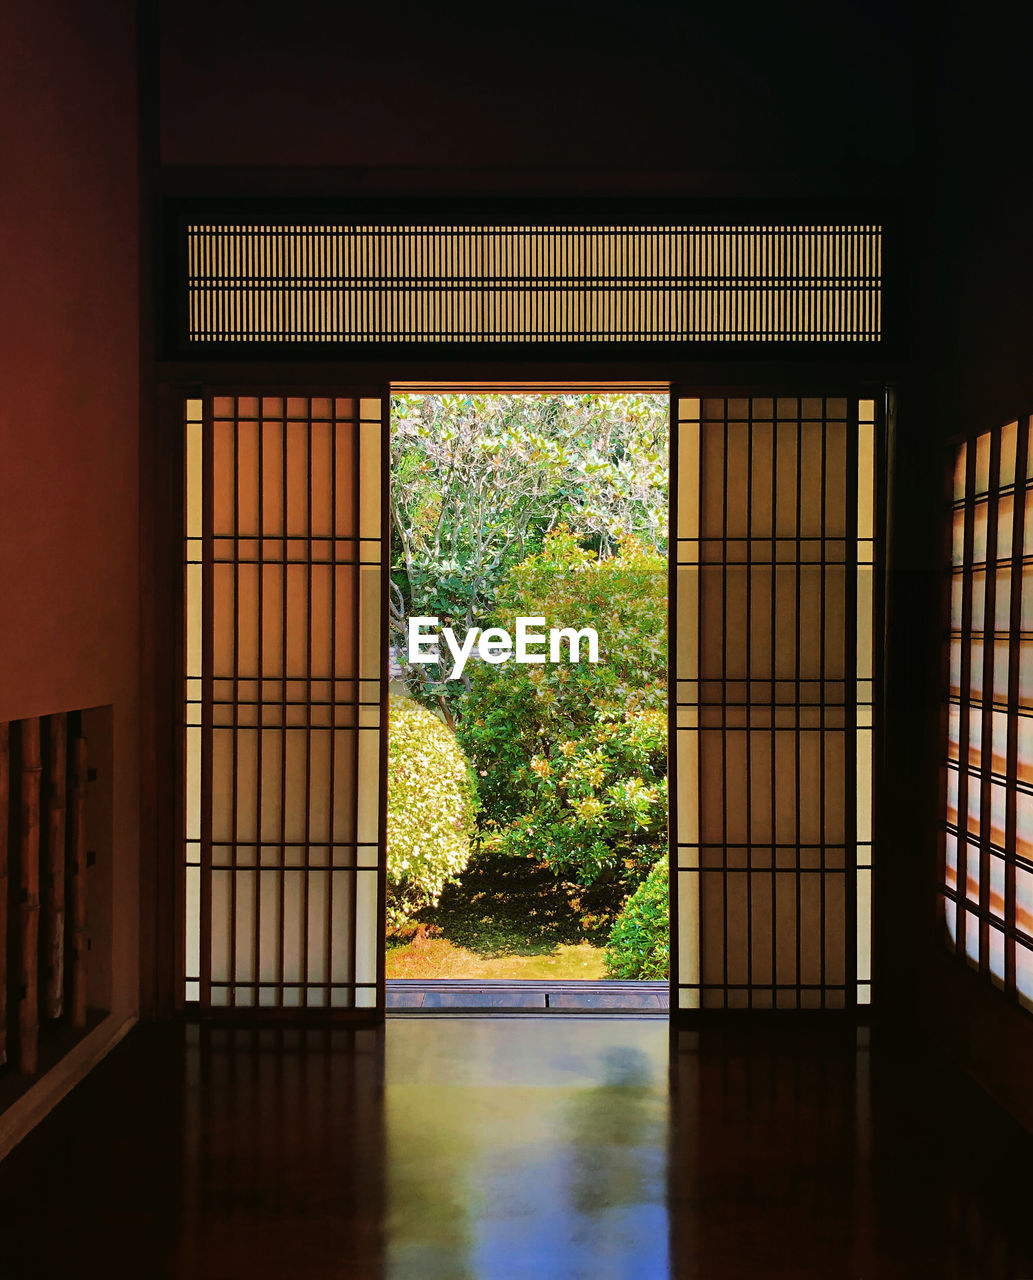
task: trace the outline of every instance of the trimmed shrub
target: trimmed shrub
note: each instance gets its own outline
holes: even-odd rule
[[[535,857],[558,875],[584,886],[611,883],[627,892],[640,884],[667,845],[667,560],[632,542],[617,556],[600,559],[562,528],[547,537],[540,553],[511,568],[499,587],[499,604],[489,624],[513,631],[515,616],[545,617],[545,628],[593,626],[599,633],[599,661],[537,665],[473,663],[467,711],[456,732],[478,773],[482,839],[488,848],[516,857]]]
[[[614,979],[663,980],[669,976],[669,891],[668,864],[665,856],[657,861],[647,877],[628,899],[612,928],[606,950],[606,964],[609,975]]]
[[[387,920],[390,927],[398,927],[425,906],[435,906],[445,885],[457,879],[467,865],[474,826],[475,786],[467,760],[451,731],[431,711],[403,696],[390,696],[387,826]]]

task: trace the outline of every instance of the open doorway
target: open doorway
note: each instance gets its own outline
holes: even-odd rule
[[[670,989],[679,1009],[859,1010],[871,1000],[871,914],[879,563],[877,553],[880,411],[874,396],[700,393],[675,385],[671,402],[671,614],[678,622],[665,649],[663,571],[654,580],[662,606],[644,623],[638,613],[647,576],[600,585],[600,574],[621,569],[621,537],[570,528],[587,504],[560,467],[559,510],[524,528],[524,544],[499,571],[472,644],[462,616],[427,612],[417,638],[431,678],[415,708],[458,744],[460,720],[444,717],[435,684],[448,685],[442,655],[465,652],[471,689],[484,703],[473,745],[456,747],[498,784],[485,828],[493,850],[535,875],[541,825],[567,810],[578,762],[600,749],[592,735],[647,720],[648,691],[670,696],[669,809],[659,802],[663,754],[636,781],[579,780],[637,797],[645,817],[612,858],[601,840],[596,863],[611,873],[662,832],[651,820],[671,814]],[[353,388],[350,394],[205,394],[184,399],[184,690],[181,992],[187,1008],[270,1017],[318,1009],[338,1019],[376,1017],[394,1001],[385,989],[389,755],[391,614],[390,412],[387,388]],[[640,658],[643,635],[670,666],[659,690],[608,636],[611,630]],[[516,744],[489,703],[501,690],[508,715],[526,694],[538,718]],[[560,464],[600,435],[587,431],[558,446],[535,434],[533,452]],[[594,796],[579,792],[577,818],[552,825],[574,835],[566,851],[580,856]],[[500,446],[482,487],[502,512],[512,512]],[[605,876],[570,876],[571,858],[555,857],[544,869],[576,884],[578,911]],[[566,701],[560,695],[613,674],[604,715],[591,697]],[[446,816],[470,838],[475,818],[457,802]],[[517,662],[520,616],[527,648],[545,663]],[[641,456],[635,444],[612,451],[614,468]],[[576,715],[578,732],[558,735],[553,722]],[[418,762],[409,781],[421,784],[439,775]],[[668,553],[658,534],[649,555],[663,562]],[[612,931],[604,923],[594,942],[605,950]],[[406,485],[419,489],[418,457]],[[460,474],[467,498],[477,486]],[[457,780],[470,777],[460,755]]]
[[[390,413],[390,669],[387,843],[387,977],[393,988],[389,1004],[421,1004],[428,991],[446,1008],[462,991],[486,1003],[508,984],[562,999],[574,982],[644,984],[658,1009],[669,975],[667,827],[669,396],[623,391],[395,394]]]

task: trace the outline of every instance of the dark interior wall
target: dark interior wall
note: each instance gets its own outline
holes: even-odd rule
[[[977,20],[962,7],[948,9],[943,25],[937,137],[934,234],[939,266],[938,291],[926,314],[937,335],[936,369],[942,433],[982,431],[1033,409],[1033,187],[1030,87],[1033,70],[1033,13],[1019,5],[1002,20]]]
[[[910,460],[910,491],[922,496],[912,518],[924,514],[929,528],[942,528],[943,504],[935,488],[937,461],[934,450],[954,435],[982,432],[1033,411],[1033,175],[1030,165],[1030,85],[1033,81],[1033,16],[1023,7],[975,15],[965,5],[946,9],[941,27],[935,169],[930,224],[930,270],[921,312],[920,364],[927,438],[931,448]],[[1028,1064],[1033,1058],[1033,1019],[959,963],[944,956],[937,937],[931,950],[922,1008],[931,1031],[988,1090],[1033,1130],[1033,1099],[1029,1091]],[[932,592],[926,624],[913,614],[913,636],[926,635],[926,653],[943,644],[936,592]],[[936,540],[924,536],[930,555],[943,557]],[[913,674],[929,688],[929,668]],[[914,527],[916,542],[923,542],[922,530]]]
[[[137,1011],[139,630],[138,621],[138,330],[136,68],[134,5],[129,0],[83,5],[63,0],[4,6],[3,57],[0,61],[0,153],[4,161],[0,203],[0,388],[0,720],[88,707],[113,707],[113,844],[111,853],[112,1014],[123,1021]]]
[[[435,168],[521,172],[642,171],[691,173],[704,188],[722,193],[735,173],[762,171],[773,189],[791,191],[804,171],[857,178],[906,167],[915,144],[917,40],[906,4],[869,3],[709,6],[678,0],[549,2],[538,0],[508,8],[466,4],[347,5],[318,0],[288,8],[265,0],[164,0],[161,42],[162,161],[168,165],[304,166],[418,170],[433,188]]]

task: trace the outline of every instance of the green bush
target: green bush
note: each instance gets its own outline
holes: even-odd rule
[[[474,821],[475,787],[466,757],[450,730],[427,709],[403,696],[390,696],[387,827],[387,917],[389,925],[396,928],[425,906],[435,905],[445,885],[458,878],[468,863]]]
[[[472,663],[469,700],[458,730],[459,740],[476,767],[483,816],[481,837],[489,848],[514,856],[535,858],[562,876],[583,885],[610,880],[632,889],[640,883],[667,845],[667,586],[666,559],[632,542],[617,556],[599,559],[562,528],[546,537],[541,552],[512,567],[500,584],[497,608],[489,623],[514,632],[516,616],[545,617],[545,628],[594,626],[599,636],[599,661],[540,665]]]
[[[658,980],[667,979],[669,972],[669,897],[668,864],[665,856],[657,861],[645,880],[628,899],[612,928],[606,950],[606,964],[609,975],[616,979]]]

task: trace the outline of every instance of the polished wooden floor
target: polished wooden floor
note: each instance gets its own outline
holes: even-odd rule
[[[226,1280],[405,1277],[409,1280],[649,1280],[653,1277],[858,1277],[1033,1277],[1033,1183],[1029,1144],[975,1090],[943,1067],[856,1042],[856,1033],[684,1033],[672,1042],[664,1021],[614,1015],[391,1018],[382,1032],[138,1030],[0,1167],[0,1275],[3,1279]]]

